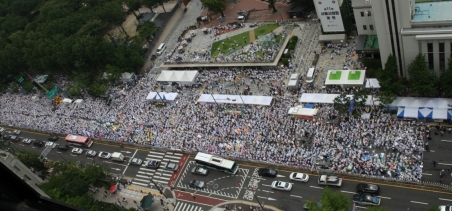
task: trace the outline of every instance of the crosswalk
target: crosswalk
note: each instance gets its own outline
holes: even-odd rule
[[[156,183],[163,185],[169,185],[168,183],[174,171],[164,169],[164,168],[168,161],[175,163],[179,163],[179,161],[183,155],[179,153],[150,151],[146,158],[144,160],[156,160],[161,162],[160,166],[157,170],[148,168],[144,166],[141,166],[135,178],[132,182],[132,184],[147,187],[154,184],[151,184],[150,178]],[[182,168],[181,166],[178,168]]]
[[[204,210],[200,207],[196,205],[183,202],[177,202],[175,208],[174,207],[173,211],[202,211]]]

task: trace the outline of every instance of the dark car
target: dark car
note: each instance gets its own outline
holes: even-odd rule
[[[11,136],[7,135],[3,135],[3,137],[1,137],[5,140],[9,140]]]
[[[195,166],[191,171],[193,174],[204,175],[204,176],[208,174],[208,169],[204,167],[199,166]]]
[[[379,206],[381,202],[381,200],[379,197],[369,194],[355,194],[353,197],[353,201],[355,204],[364,205]]]
[[[36,140],[35,142],[34,140],[33,146],[37,147],[41,147],[45,145],[45,143],[41,140]]]
[[[58,139],[58,137],[53,135],[54,136],[51,136],[47,139],[50,141],[57,141]]]
[[[20,138],[19,137],[14,135],[15,136],[11,136],[10,139],[11,141],[16,142],[20,141]]]
[[[192,188],[196,188],[200,189],[204,188],[205,184],[205,182],[204,181],[196,180],[190,180],[189,185]]]
[[[160,161],[152,160],[148,160],[146,161],[145,161],[144,165],[148,168],[156,169],[159,168],[160,164]]]
[[[65,144],[62,144],[57,147],[58,151],[68,151],[69,150],[69,146]]]
[[[96,157],[97,153],[95,150],[89,150],[86,152],[86,156],[89,157]]]
[[[276,177],[277,175],[277,171],[272,169],[265,168],[261,168],[258,170],[258,174],[259,176],[272,177]]]
[[[379,194],[380,190],[379,186],[372,184],[359,183],[356,188],[356,191],[359,193],[366,193],[375,194]]]

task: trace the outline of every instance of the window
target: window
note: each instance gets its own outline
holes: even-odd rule
[[[365,25],[363,25],[363,30],[367,30],[367,26]]]
[[[428,59],[429,70],[433,70],[434,68],[434,62],[433,47],[433,43],[427,43]]]
[[[373,25],[369,25],[370,30],[374,30],[374,29]]]
[[[371,11],[367,11],[367,14],[370,18],[371,14]]]
[[[364,17],[364,12],[359,12],[361,13],[361,17]]]
[[[439,64],[440,70],[445,70],[445,43],[439,43]]]

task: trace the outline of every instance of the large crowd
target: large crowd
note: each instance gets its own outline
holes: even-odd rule
[[[137,79],[135,86],[122,91],[122,95],[108,106],[105,100],[85,96],[83,103],[59,104],[55,106],[43,95],[32,96],[28,95],[4,93],[0,96],[0,124],[10,125],[65,134],[76,134],[88,136],[98,139],[107,139],[120,142],[128,142],[141,145],[170,148],[174,150],[200,151],[235,158],[256,160],[299,167],[316,168],[316,163],[321,161],[330,163],[335,171],[391,177],[407,180],[417,181],[421,179],[422,162],[421,155],[426,128],[420,127],[411,122],[398,121],[376,107],[366,109],[370,114],[368,118],[340,118],[336,111],[329,105],[314,105],[320,110],[316,120],[303,120],[289,117],[287,113],[290,108],[299,104],[297,95],[275,91],[284,89],[284,78],[292,72],[288,69],[268,70],[234,68],[230,69],[221,68],[217,70],[202,70],[201,77],[206,85],[204,93],[225,92],[236,94],[245,87],[250,87],[254,92],[274,96],[271,106],[212,104],[202,104],[196,103],[200,93],[199,89],[185,88],[178,90],[179,94],[174,102],[168,102],[162,107],[145,100],[148,92],[158,90],[159,84],[155,81],[158,75],[152,74]],[[336,119],[336,124],[329,123],[331,119]]]

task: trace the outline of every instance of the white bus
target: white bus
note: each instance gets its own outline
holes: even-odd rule
[[[236,171],[237,173],[239,167],[235,161],[228,160],[220,157],[204,153],[199,152],[195,157],[195,161],[198,165],[224,172],[232,174],[236,174]]]
[[[312,83],[314,80],[314,78],[315,68],[309,68],[306,78],[306,82],[308,83]]]

